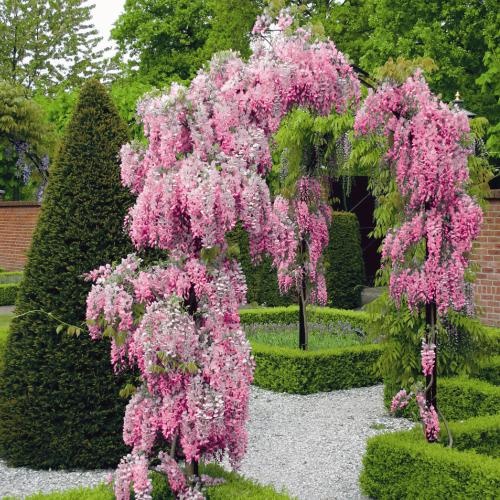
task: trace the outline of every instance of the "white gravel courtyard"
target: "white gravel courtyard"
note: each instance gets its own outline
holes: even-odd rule
[[[370,387],[302,396],[276,393],[253,387],[250,411],[248,451],[240,471],[243,475],[265,484],[271,484],[279,490],[285,488],[289,494],[303,500],[363,499],[359,490],[358,479],[367,438],[383,432],[405,429],[412,426],[411,422],[387,415],[382,400],[383,386]],[[53,471],[37,471],[21,468],[8,468],[0,461],[0,498],[9,495],[22,497],[37,492],[46,492],[68,489],[79,486],[95,485],[105,481],[110,471],[73,472]]]

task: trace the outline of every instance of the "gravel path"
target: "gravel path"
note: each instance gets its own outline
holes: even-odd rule
[[[383,405],[383,385],[370,387],[316,394],[306,396],[274,393],[254,387],[252,391],[251,413],[249,425],[249,447],[241,469],[241,473],[262,483],[274,485],[277,489],[286,488],[288,493],[302,500],[364,499],[359,489],[358,478],[367,438],[383,432],[409,429],[413,424],[407,420],[394,418],[388,415]]]
[[[301,500],[363,499],[358,486],[358,477],[367,438],[382,432],[411,428],[410,422],[388,416],[382,404],[382,386],[371,387],[302,396],[276,393],[252,387],[251,412],[249,424],[249,448],[240,472],[244,475],[265,484],[272,484],[279,490],[283,488]],[[25,496],[39,491],[46,492],[68,489],[80,486],[93,486],[105,481],[110,471],[65,472],[61,471],[35,471],[23,468],[8,468],[0,460],[0,498],[6,495]]]

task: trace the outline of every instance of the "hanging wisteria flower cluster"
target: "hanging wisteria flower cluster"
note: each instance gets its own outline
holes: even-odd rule
[[[296,207],[297,222],[283,198],[278,198],[273,208],[264,177],[271,167],[269,140],[286,114],[295,106],[305,106],[320,114],[345,110],[351,101],[359,99],[359,84],[352,70],[332,42],[313,42],[305,29],[289,34],[273,34],[271,43],[264,38],[255,41],[253,55],[247,64],[231,51],[215,56],[206,70],[200,71],[188,88],[174,84],[167,94],[148,95],[137,107],[149,145],[129,144],[122,148],[122,180],[138,197],[125,223],[136,248],[158,248],[168,252],[168,264],[141,270],[139,258],[131,254],[116,267],[104,266],[89,275],[95,282],[88,298],[87,315],[93,337],[112,336],[112,362],[117,370],[126,365],[138,366],[142,381],[125,411],[124,440],[133,450],[120,463],[115,476],[115,492],[118,500],[127,499],[132,485],[138,499],[149,499],[152,487],[147,473],[152,460],[156,460],[178,498],[203,497],[179,466],[179,462],[192,463],[202,459],[220,458],[226,452],[235,468],[245,453],[249,390],[254,366],[248,343],[239,325],[238,306],[245,301],[246,286],[239,266],[227,253],[226,235],[240,221],[250,236],[250,250],[254,259],[265,252],[273,254],[277,267],[295,255],[298,237],[307,235],[309,250],[308,274],[311,281],[319,277],[316,267],[327,237],[326,222],[329,216],[325,209],[305,207],[306,200],[319,189],[313,180],[303,179],[300,189],[302,196]],[[271,20],[259,19],[255,32],[265,33]],[[291,25],[288,17],[278,20],[279,30]]]
[[[324,200],[321,186],[318,180],[310,177],[303,177],[298,180],[296,197],[290,201],[280,196],[276,197],[271,215],[272,233],[274,238],[271,251],[277,271],[280,290],[285,294],[292,286],[301,291],[303,279],[314,285],[312,291],[311,300],[324,305],[327,301],[326,281],[320,265],[321,256],[328,243],[328,226],[331,220],[331,208]]]
[[[450,308],[459,310],[466,304],[465,294],[464,273],[468,265],[467,255],[482,223],[482,212],[479,206],[466,192],[469,175],[467,159],[471,152],[469,145],[469,126],[467,116],[463,112],[452,110],[432,94],[420,73],[416,73],[400,86],[384,85],[375,93],[369,95],[355,121],[355,129],[359,134],[382,133],[390,139],[390,147],[386,158],[394,168],[398,189],[403,199],[405,208],[403,224],[387,235],[383,245],[382,257],[391,263],[390,294],[398,304],[404,295],[411,309],[422,303],[436,303],[439,313],[444,313]],[[416,244],[426,241],[426,256],[422,263],[415,256]]]
[[[404,296],[411,310],[422,304],[435,304],[439,313],[444,314],[450,308],[461,310],[466,302],[464,276],[474,238],[478,235],[482,221],[482,212],[479,206],[466,192],[469,175],[467,159],[471,152],[469,123],[465,113],[451,109],[433,96],[421,74],[418,72],[400,86],[384,85],[376,92],[369,95],[355,120],[355,129],[359,134],[380,133],[388,138],[389,148],[385,159],[394,171],[398,189],[404,204],[403,222],[385,237],[381,257],[392,266],[389,287],[391,296],[398,305]],[[431,330],[429,340],[423,341],[421,353],[422,372],[427,378],[428,387],[415,391],[415,397],[428,441],[436,441],[439,434],[439,418],[429,391],[435,383],[436,346],[434,342],[435,332]],[[413,395],[401,390],[394,398],[391,407],[392,411],[405,407]]]

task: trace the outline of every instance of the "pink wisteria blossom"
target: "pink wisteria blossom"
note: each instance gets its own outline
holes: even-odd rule
[[[428,376],[432,375],[435,364],[436,354],[436,345],[433,343],[429,344],[424,340],[422,341],[421,358],[422,370],[424,375]]]
[[[474,238],[478,235],[482,220],[482,212],[479,205],[465,192],[469,178],[467,159],[471,151],[467,144],[469,136],[469,125],[465,113],[452,110],[432,94],[420,73],[416,74],[400,86],[384,85],[376,92],[369,95],[355,119],[355,129],[359,134],[380,133],[390,138],[390,146],[386,157],[395,174],[398,188],[405,205],[402,224],[387,235],[383,245],[382,257],[391,264],[390,292],[397,304],[405,296],[411,309],[420,304],[435,302],[440,314],[445,313],[450,308],[459,310],[465,306],[464,283],[464,274],[468,264],[467,255],[471,251]],[[427,252],[424,262],[417,262],[413,255],[416,244],[425,240]]]
[[[271,44],[256,37],[254,54],[247,63],[231,52],[215,55],[206,69],[200,71],[188,87],[174,84],[167,93],[147,95],[138,105],[138,114],[143,123],[148,145],[130,144],[122,147],[122,183],[138,196],[126,219],[126,227],[137,249],[154,248],[165,250],[169,258],[160,265],[145,267],[136,254],[131,254],[115,267],[105,266],[89,274],[94,283],[86,304],[91,338],[111,337],[111,360],[116,372],[128,366],[139,368],[141,380],[126,409],[123,433],[125,443],[133,449],[121,462],[115,474],[115,493],[118,500],[128,499],[131,485],[139,498],[147,499],[151,492],[147,464],[156,459],[178,499],[203,498],[193,479],[185,477],[179,463],[222,458],[225,453],[236,468],[245,454],[247,439],[245,427],[254,365],[249,346],[239,322],[238,307],[245,302],[246,286],[239,264],[228,256],[226,236],[240,221],[249,235],[252,258],[271,252],[280,275],[282,288],[306,278],[317,283],[317,300],[326,301],[326,288],[319,264],[321,252],[328,240],[329,208],[316,201],[319,188],[313,179],[304,179],[299,186],[299,198],[292,203],[278,196],[273,206],[265,177],[271,166],[270,137],[276,132],[284,116],[293,108],[300,105],[321,114],[344,110],[359,99],[359,83],[353,71],[331,41],[313,42],[307,29],[284,34],[291,21],[285,12],[278,21],[279,29]],[[304,271],[294,266],[299,238],[308,244],[308,261]],[[272,21],[266,14],[258,19],[253,33],[266,33]]]

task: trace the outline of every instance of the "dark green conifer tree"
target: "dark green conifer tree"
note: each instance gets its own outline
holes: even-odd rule
[[[13,321],[5,355],[5,367],[0,379],[0,456],[13,465],[23,465],[39,468],[97,468],[115,465],[125,450],[122,440],[122,425],[125,401],[118,396],[124,378],[114,374],[110,365],[109,342],[93,342],[85,332],[78,337],[56,332],[58,324],[42,312],[32,312]],[[16,305],[17,315],[36,310],[48,311],[67,323],[79,324],[84,320],[86,297],[91,285],[83,280],[82,275],[100,265],[116,260],[130,252],[131,245],[123,227],[124,216],[132,201],[130,194],[121,186],[118,155],[121,145],[127,141],[127,131],[104,87],[96,81],[89,81],[83,87],[50,177]]]

